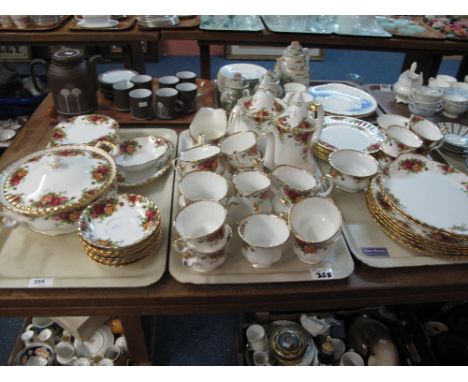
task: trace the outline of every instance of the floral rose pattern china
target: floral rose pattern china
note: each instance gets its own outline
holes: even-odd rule
[[[162,138],[153,136],[144,136],[135,138],[121,142],[119,146],[118,154],[115,159],[120,168],[127,170],[141,171],[151,167],[160,167],[171,153],[171,146],[169,142]]]
[[[137,244],[145,239],[155,232],[159,225],[159,211],[156,205],[150,200],[142,196],[134,194],[123,194],[105,199],[88,206],[83,212],[79,221],[79,233],[87,242],[100,247],[124,247]]]

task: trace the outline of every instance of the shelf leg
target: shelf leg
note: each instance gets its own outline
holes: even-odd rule
[[[126,341],[128,346],[129,354],[130,359],[134,365],[151,365],[151,363],[146,346],[144,333],[140,316],[121,316],[120,318],[124,329]]]
[[[211,79],[211,69],[210,50],[210,46],[209,44],[205,44],[200,41],[197,43],[199,44],[200,58],[200,66],[201,78],[206,79]]]

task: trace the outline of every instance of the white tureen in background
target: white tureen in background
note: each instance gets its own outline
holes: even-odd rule
[[[106,195],[115,188],[116,172],[116,165],[111,155],[100,149],[95,147],[76,145],[69,145],[62,147],[55,147],[42,150],[30,154],[10,165],[0,176],[0,202],[5,225],[12,227],[18,223],[22,223],[31,229],[40,233],[54,235],[69,233],[76,230],[76,223],[82,210],[88,205]]]
[[[301,83],[308,86],[310,81],[309,65],[310,57],[310,53],[308,49],[301,46],[298,41],[293,41],[283,52],[282,56],[276,60],[275,69],[275,73],[280,79],[281,83],[294,82]]]
[[[414,61],[409,69],[400,74],[398,81],[393,85],[393,89],[396,94],[396,102],[401,103],[407,104],[409,95],[412,89],[423,84],[423,74],[421,71],[418,75],[416,72],[417,67],[417,63]]]

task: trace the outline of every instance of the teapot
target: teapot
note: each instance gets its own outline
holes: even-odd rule
[[[236,72],[238,73],[234,73],[233,77],[226,80],[224,87],[220,88],[220,106],[229,113],[234,107],[237,103],[239,99],[250,95],[250,91],[248,82],[242,77],[241,73]]]
[[[40,91],[38,84],[36,73],[34,69],[38,63],[47,67],[47,77],[49,86],[53,99],[57,113],[67,116],[74,116],[93,112],[97,107],[97,98],[96,94],[97,88],[96,65],[101,56],[99,55],[92,56],[86,63],[81,50],[67,48],[56,51],[52,56],[50,65],[45,60],[39,59],[32,60],[30,68],[32,80],[35,88]]]
[[[281,98],[282,97],[284,92],[279,79],[277,75],[271,71],[267,71],[260,79],[258,84],[257,84],[255,88],[255,92],[260,89],[263,89],[268,90],[275,95],[275,97]]]
[[[294,82],[301,83],[307,86],[310,80],[309,67],[310,53],[307,48],[303,48],[297,41],[293,41],[284,51],[282,56],[276,60],[275,69],[275,73],[280,79],[281,83]]]
[[[408,98],[410,93],[412,89],[423,84],[423,74],[421,71],[418,75],[416,72],[417,64],[418,63],[414,62],[411,65],[410,69],[407,70],[400,74],[398,81],[393,85],[393,89],[396,94],[395,98],[397,103],[401,103],[408,104]]]

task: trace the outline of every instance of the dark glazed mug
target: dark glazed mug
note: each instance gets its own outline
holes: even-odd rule
[[[196,73],[189,71],[181,71],[176,73],[176,77],[180,80],[180,84],[181,83],[187,82],[196,84]]]
[[[153,116],[152,103],[152,92],[147,89],[135,89],[129,92],[130,102],[130,108],[133,119],[144,120],[149,119]]]
[[[159,88],[174,88],[175,90],[175,86],[181,81],[175,76],[164,76],[159,78]]]
[[[136,89],[147,89],[151,91],[152,91],[152,77],[148,75],[138,75],[129,80],[135,85]]]
[[[195,84],[188,82],[183,83],[179,83],[176,87],[176,89],[179,93],[179,99],[183,102],[183,106],[182,113],[188,114],[197,111],[197,87]]]
[[[156,100],[156,114],[158,118],[165,119],[173,119],[182,111],[184,107],[184,103],[178,99],[179,93],[176,89],[170,88],[163,88],[159,89],[155,92]]]
[[[129,81],[122,81],[114,84],[113,87],[113,101],[115,106],[117,110],[122,111],[130,111],[130,104],[129,93],[136,87],[133,83]]]

